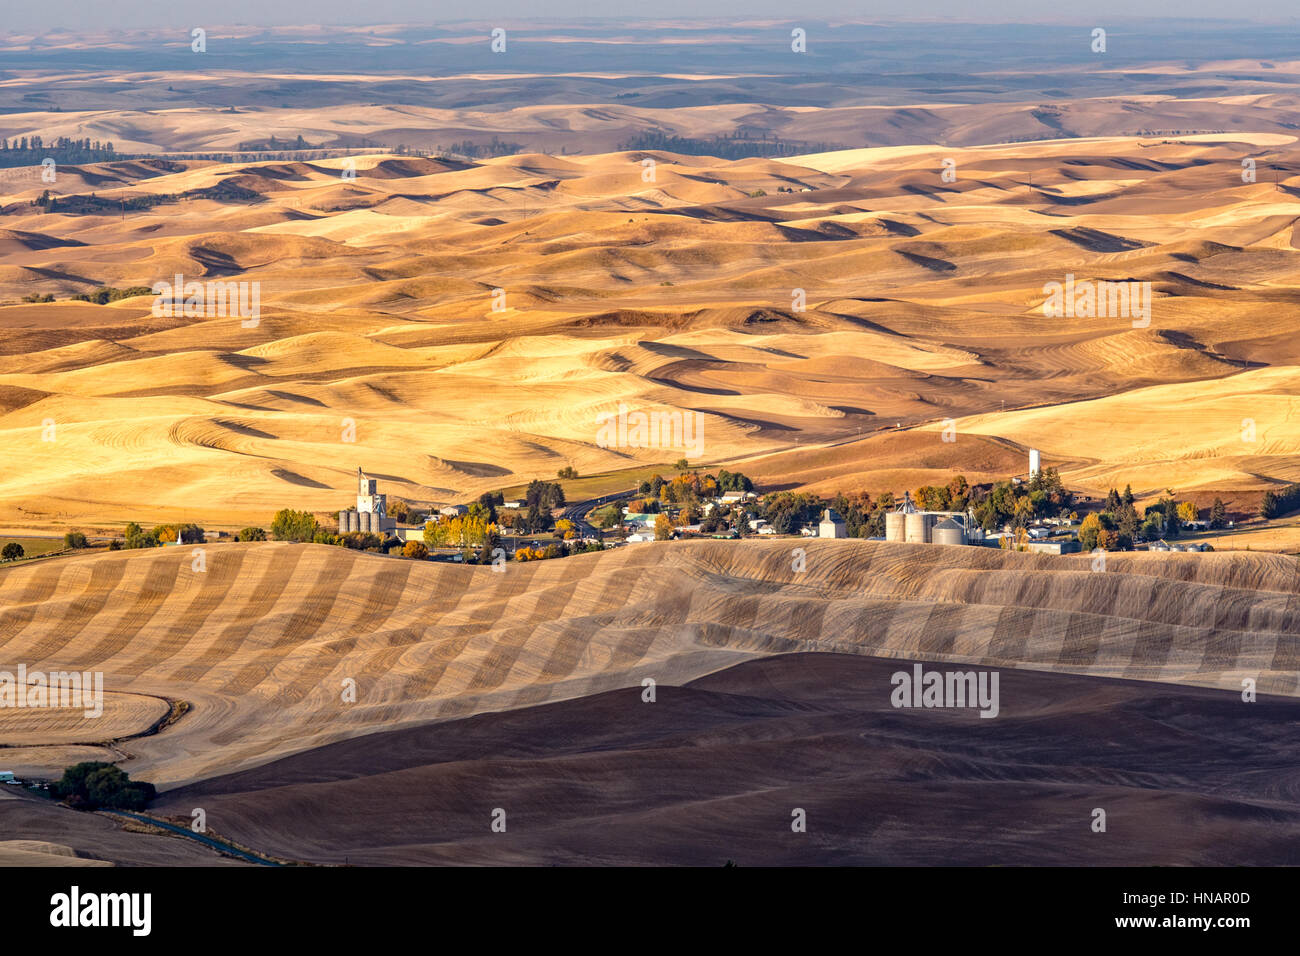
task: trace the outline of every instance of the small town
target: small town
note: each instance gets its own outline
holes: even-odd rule
[[[518,499],[491,491],[470,502],[423,508],[380,491],[378,481],[357,468],[354,506],[328,514],[282,508],[265,528],[252,526],[235,531],[205,529],[197,523],[163,524],[148,530],[133,521],[120,536],[92,537],[75,530],[65,535],[63,550],[48,549],[41,557],[99,546],[112,550],[188,545],[206,542],[279,540],[325,544],[409,559],[482,564],[542,560],[613,548],[689,539],[793,538],[850,539],[942,546],[969,546],[1058,555],[1099,551],[1205,552],[1214,550],[1205,533],[1234,530],[1238,523],[1217,497],[1208,508],[1177,500],[1172,492],[1139,510],[1129,487],[1098,500],[1068,492],[1054,468],[1041,466],[1039,452],[1030,451],[1028,473],[988,485],[971,485],[959,474],[943,486],[923,486],[914,490],[821,497],[785,491],[763,493],[747,475],[722,469],[710,474],[679,460],[670,478],[656,473],[628,491],[575,502],[568,501],[561,481],[579,477],[572,469],[562,470],[556,481],[532,480]],[[1300,508],[1300,493],[1291,487],[1267,494],[1258,521]],[[0,551],[5,562],[28,557],[19,542],[8,542]]]

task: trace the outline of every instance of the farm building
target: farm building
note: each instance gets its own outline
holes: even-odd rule
[[[355,509],[339,512],[339,534],[354,532],[366,532],[378,534],[386,533],[395,527],[396,521],[386,515],[386,495],[377,493],[377,481],[366,477],[358,466],[358,491]]]

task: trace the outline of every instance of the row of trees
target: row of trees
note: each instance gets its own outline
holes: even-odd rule
[[[1122,494],[1112,487],[1101,511],[1085,516],[1079,531],[1079,541],[1085,551],[1099,547],[1105,550],[1131,550],[1138,540],[1153,540],[1178,538],[1188,523],[1202,520],[1200,509],[1191,501],[1176,502],[1172,492],[1146,507],[1140,516],[1135,506],[1131,486],[1126,486]],[[1210,529],[1225,528],[1227,521],[1226,505],[1216,496],[1205,519]]]
[[[174,542],[189,543],[203,543],[205,530],[195,523],[174,523],[158,525],[150,530],[145,530],[137,522],[129,522],[124,529],[125,548],[130,549],[153,548],[160,545]]]
[[[78,139],[62,136],[46,143],[41,135],[35,135],[0,139],[0,168],[9,168],[41,165],[47,157],[62,165],[112,161],[125,158],[116,153],[113,143],[86,138]]]
[[[1300,508],[1300,484],[1290,484],[1276,492],[1270,490],[1264,493],[1259,512],[1261,517],[1268,519],[1287,514]]]
[[[499,527],[489,520],[484,510],[461,516],[428,522],[425,526],[423,533],[424,542],[431,547],[457,547],[462,549],[472,547],[495,547],[499,540]],[[483,509],[482,505],[475,504],[472,508]]]

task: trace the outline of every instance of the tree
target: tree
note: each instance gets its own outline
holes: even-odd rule
[[[1135,498],[1130,485],[1126,484],[1122,497],[1122,504],[1131,506],[1134,504]]]
[[[576,526],[573,522],[567,519],[561,519],[555,522],[555,530],[566,540],[571,540],[577,536]]]
[[[594,511],[590,517],[591,522],[598,528],[605,529],[613,527],[621,522],[622,516],[621,508],[616,504],[608,504]]]
[[[567,466],[557,471],[557,477],[561,479],[570,480],[575,479],[579,477],[577,470],[572,466]]]
[[[64,542],[66,547],[76,549],[85,549],[88,545],[87,539],[83,532],[73,530],[66,533],[64,537]]]
[[[1176,512],[1179,518],[1185,523],[1199,520],[1199,510],[1193,502],[1188,501],[1184,501],[1177,506]]]
[[[674,468],[679,472],[684,473],[690,469],[689,460],[684,457],[677,460],[674,464]]]
[[[267,538],[266,531],[259,527],[246,527],[238,532],[236,536],[236,540],[242,542],[246,542],[265,541]]]
[[[429,522],[425,525],[423,536],[425,544],[430,547],[445,546],[464,548],[481,546],[492,547],[497,543],[499,530],[496,524],[488,522],[481,516],[468,515]]]
[[[154,532],[145,532],[137,522],[129,522],[124,529],[125,547],[129,549],[152,548],[157,546],[158,542]]]
[[[661,513],[656,516],[654,525],[655,531],[655,537],[657,541],[662,541],[669,540],[673,529],[671,521],[666,514]]]
[[[6,561],[12,561],[24,557],[25,551],[22,545],[17,542],[7,542],[0,551],[0,558]]]
[[[1091,513],[1086,516],[1081,525],[1078,534],[1080,545],[1083,550],[1090,552],[1098,546],[1098,539],[1101,532],[1105,530],[1099,515],[1095,513]]]
[[[54,795],[61,798],[69,805],[80,809],[93,810],[101,808],[141,810],[157,795],[154,785],[143,781],[131,781],[128,774],[112,764],[103,762],[87,761],[66,768],[62,778],[51,787]]]
[[[1120,509],[1114,516],[1116,527],[1121,538],[1126,538],[1131,542],[1139,532],[1141,522],[1134,505],[1121,503]]]
[[[314,540],[321,527],[312,513],[305,511],[297,511],[289,509],[281,509],[273,518],[271,529],[272,533],[279,541],[309,542]]]
[[[1177,537],[1180,533],[1182,522],[1180,518],[1176,501],[1172,497],[1161,500],[1161,511],[1164,516],[1164,528],[1166,537]]]
[[[1029,496],[1026,496],[1016,499],[1013,515],[1013,525],[1017,528],[1025,528],[1034,517],[1034,510],[1033,503]]]
[[[428,559],[429,553],[428,548],[423,542],[412,540],[406,542],[402,550],[403,557],[420,560]]]
[[[1258,514],[1265,519],[1270,519],[1274,517],[1278,514],[1278,496],[1272,491],[1266,491],[1263,496]]]
[[[1223,502],[1217,496],[1211,506],[1209,517],[1209,526],[1214,529],[1223,528],[1226,524],[1226,508]]]

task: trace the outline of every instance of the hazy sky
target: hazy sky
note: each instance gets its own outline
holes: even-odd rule
[[[167,27],[179,21],[188,24],[347,24],[473,20],[500,21],[538,18],[621,18],[724,17],[742,21],[754,18],[844,17],[858,19],[889,18],[991,21],[1101,23],[1105,18],[1174,16],[1222,19],[1238,24],[1248,20],[1300,20],[1300,5],[1294,0],[1255,0],[1245,5],[1213,0],[1090,0],[1085,4],[1046,4],[1041,0],[477,0],[473,3],[438,0],[27,0],[6,0],[3,30],[83,29]]]

